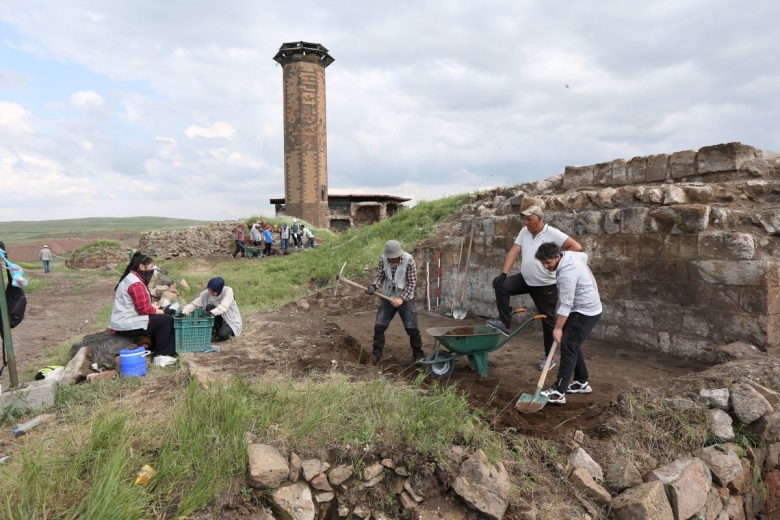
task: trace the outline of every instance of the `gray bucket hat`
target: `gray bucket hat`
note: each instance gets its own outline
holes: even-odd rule
[[[386,242],[384,250],[384,256],[387,258],[396,258],[402,256],[403,251],[399,242],[395,240],[390,240]]]

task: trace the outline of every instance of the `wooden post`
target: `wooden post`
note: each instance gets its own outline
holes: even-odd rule
[[[0,295],[0,318],[2,322],[3,340],[3,348],[5,349],[10,381],[10,387],[15,389],[18,385],[18,381],[11,331],[10,324],[10,320],[8,312],[8,306],[5,294],[6,283],[5,282],[5,275],[1,272],[7,270],[7,266],[3,265],[0,271],[0,285],[2,285],[2,295]],[[4,259],[3,264],[5,264]]]

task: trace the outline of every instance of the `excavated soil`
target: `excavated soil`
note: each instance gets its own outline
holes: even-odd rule
[[[377,301],[357,290],[344,288],[339,299],[323,294],[311,297],[303,305],[293,303],[281,309],[259,313],[244,312],[245,330],[242,336],[221,344],[221,352],[190,355],[192,362],[217,375],[271,373],[285,371],[303,375],[311,370],[324,371],[337,370],[358,377],[368,377],[380,371],[391,377],[411,379],[418,375],[420,368],[412,363],[408,339],[398,317],[388,329],[384,360],[376,367],[369,363]],[[705,365],[697,361],[672,357],[623,345],[588,341],[583,347],[594,393],[583,395],[568,395],[566,405],[548,405],[536,414],[520,414],[513,407],[520,393],[533,394],[541,374],[536,368],[542,353],[541,324],[534,322],[488,355],[487,377],[470,369],[466,356],[456,358],[454,373],[442,382],[458,385],[475,408],[482,409],[498,430],[510,429],[532,435],[561,438],[573,429],[592,430],[601,424],[603,410],[621,393],[636,386],[662,387],[675,378],[705,369]],[[27,271],[28,278],[46,278],[47,286],[28,295],[28,309],[24,322],[12,331],[14,350],[19,374],[27,367],[37,368],[45,362],[46,349],[70,338],[101,329],[107,325],[94,322],[97,311],[111,302],[117,277],[82,271],[78,273],[62,269],[46,275],[40,271]],[[434,338],[427,331],[430,327],[451,328],[484,325],[484,318],[469,315],[463,321],[442,315],[442,310],[419,310],[418,319],[427,355],[433,350]],[[7,368],[0,380],[5,389],[9,383]],[[556,368],[548,374],[547,385],[555,378]],[[517,323],[524,321],[523,314],[515,317]]]

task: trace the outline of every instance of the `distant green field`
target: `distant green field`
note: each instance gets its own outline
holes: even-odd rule
[[[98,231],[117,231],[142,232],[156,230],[167,230],[182,229],[190,226],[205,225],[211,221],[206,221],[144,216],[138,217],[114,218],[110,217],[102,218],[98,217],[74,219],[39,221],[22,221],[0,222],[0,237],[8,244],[23,242],[43,236],[55,238],[57,237],[82,236],[87,233]]]

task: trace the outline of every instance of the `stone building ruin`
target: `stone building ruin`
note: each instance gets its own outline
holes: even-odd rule
[[[283,70],[284,124],[284,157],[285,197],[270,199],[276,210],[276,216],[292,216],[301,218],[317,228],[327,228],[333,231],[342,231],[348,228],[372,223],[392,215],[410,199],[388,195],[341,195],[329,193],[328,186],[325,69],[335,60],[321,43],[300,42],[283,43],[273,59],[281,65]]]
[[[763,151],[738,142],[679,152],[616,160],[587,166],[566,168],[563,174],[541,181],[497,189],[473,197],[456,224],[454,236],[435,236],[419,246],[416,255],[418,265],[435,264],[438,251],[442,250],[442,291],[445,301],[451,301],[460,244],[473,225],[475,229],[471,271],[466,292],[472,312],[480,316],[496,316],[492,278],[498,274],[505,255],[523,225],[520,211],[533,204],[545,209],[545,221],[571,235],[581,243],[598,282],[604,308],[603,317],[593,334],[594,339],[631,345],[713,362],[715,346],[740,341],[775,354],[780,347],[780,167],[780,154]],[[512,302],[534,309],[530,297],[515,297]],[[425,302],[425,287],[418,291],[418,301]]]

